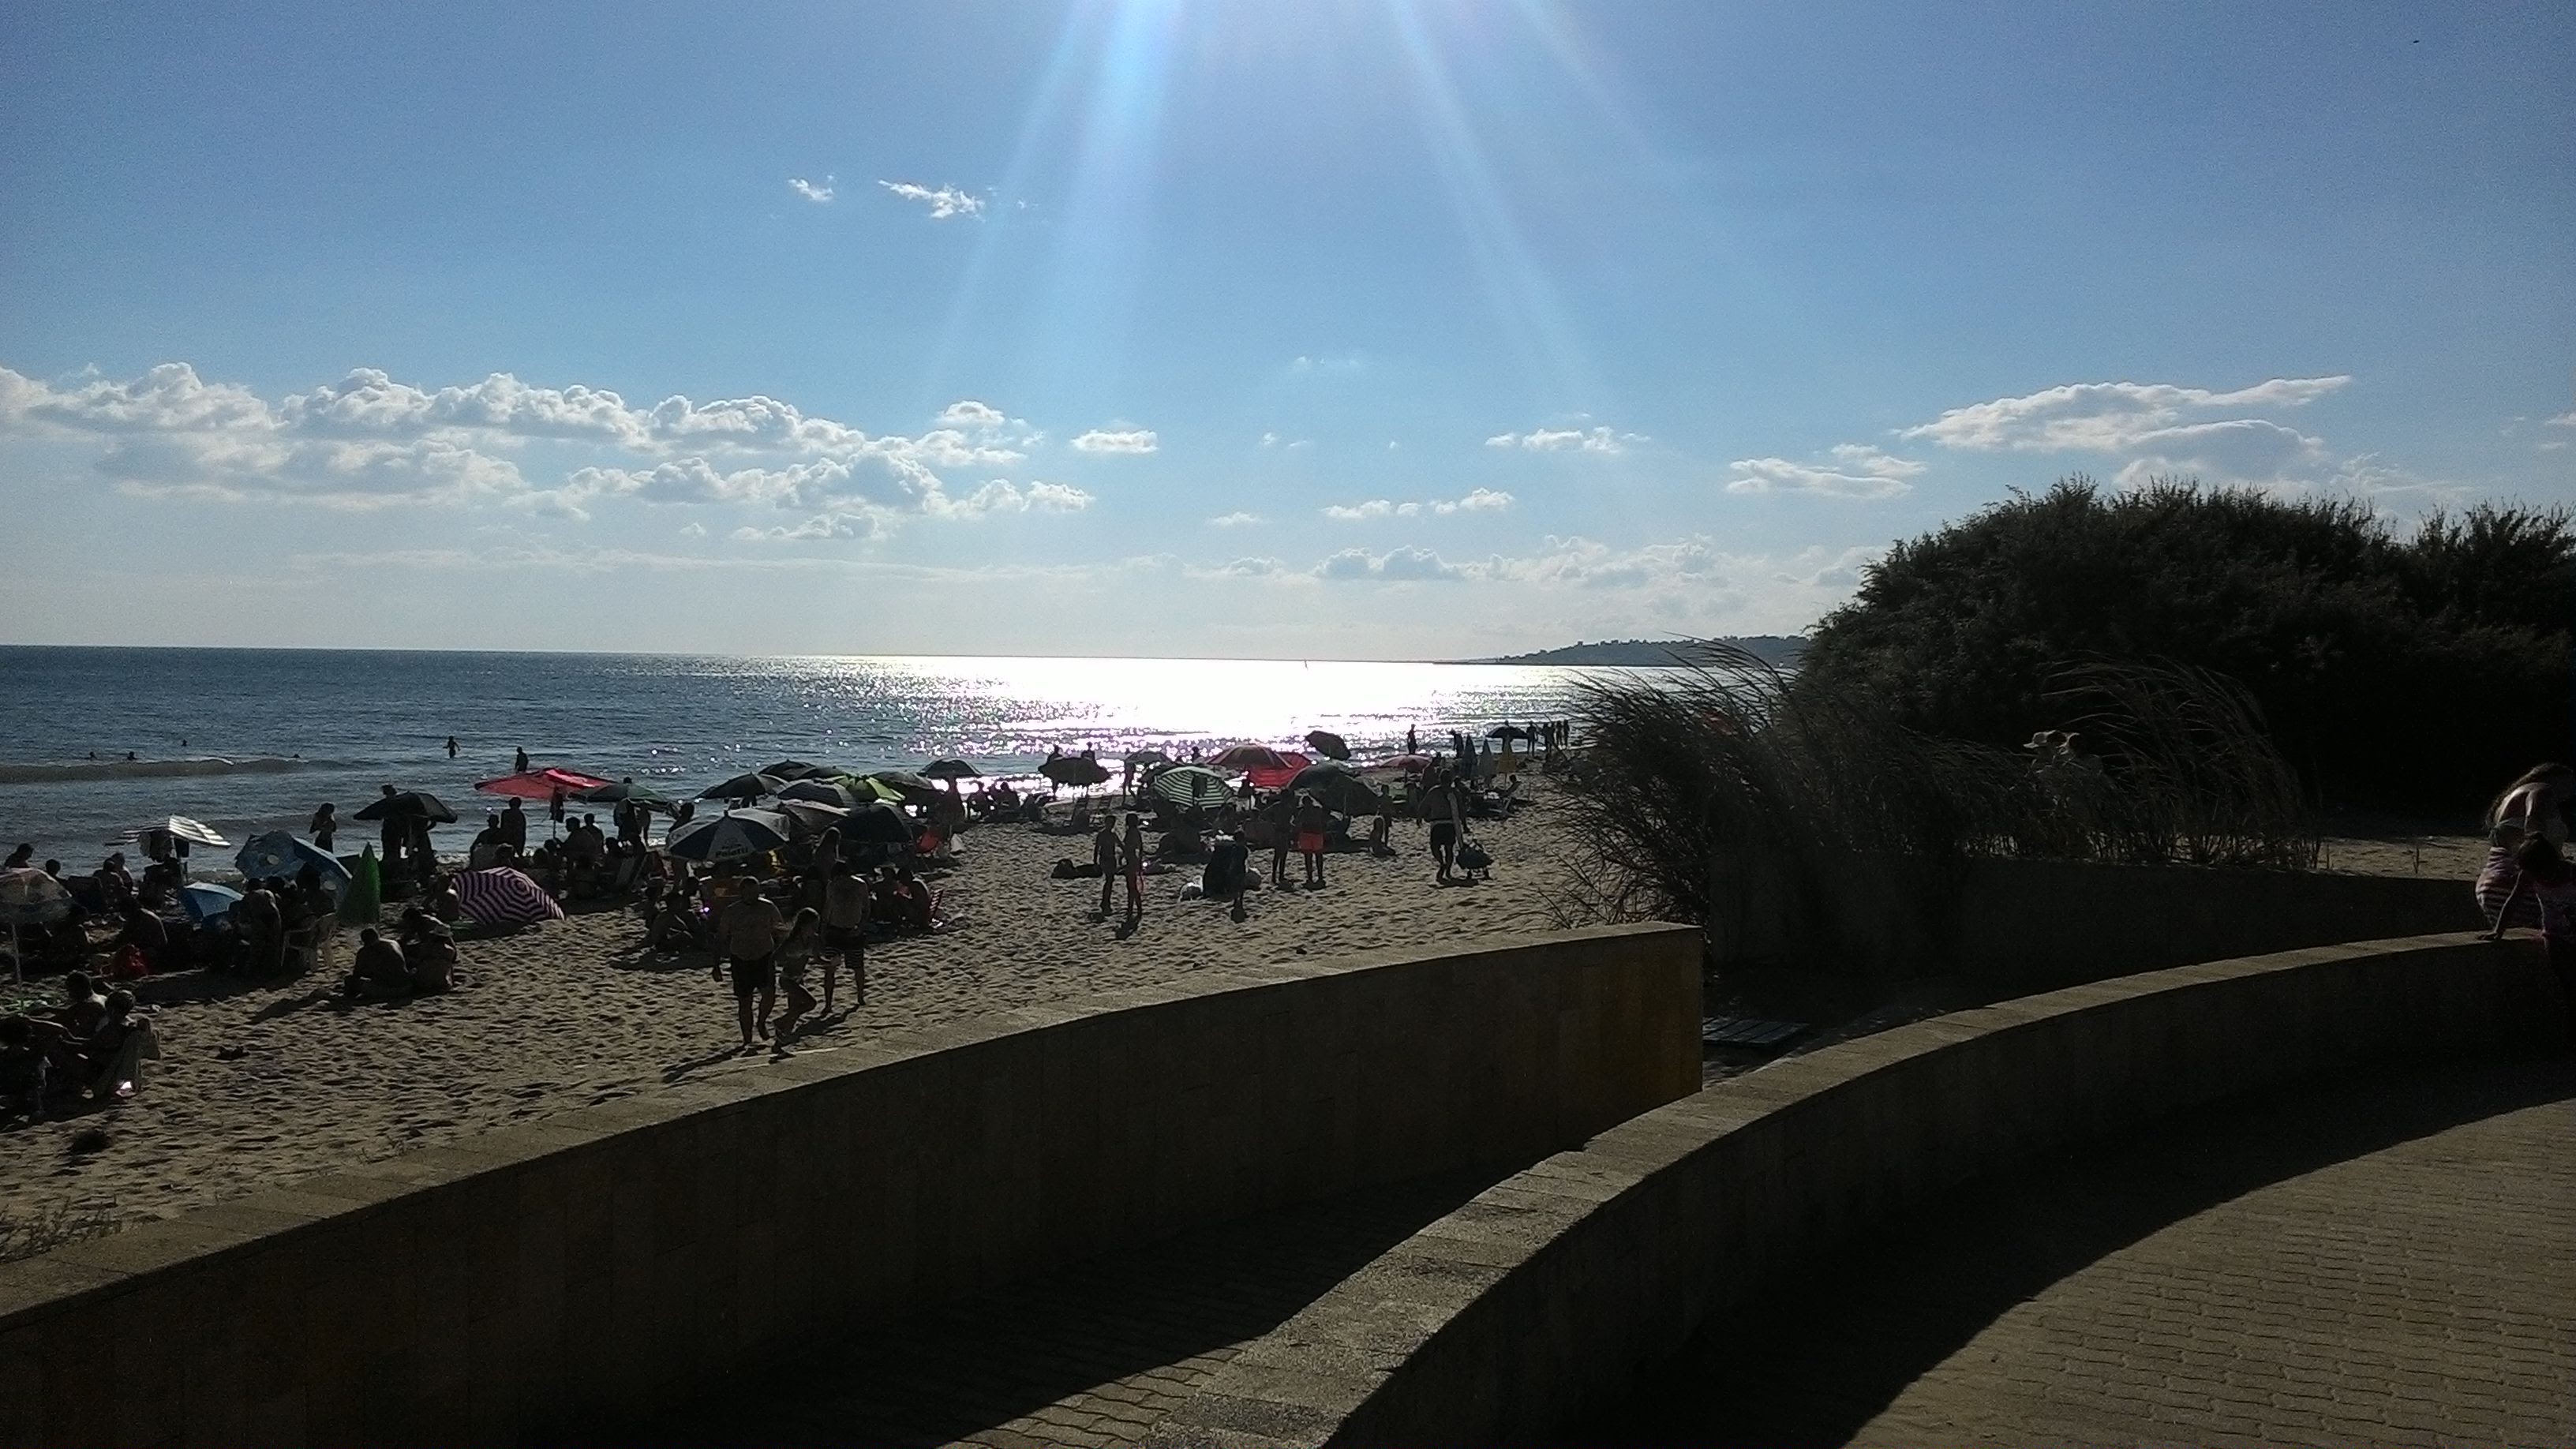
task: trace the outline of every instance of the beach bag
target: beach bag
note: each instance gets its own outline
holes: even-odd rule
[[[1456,856],[1457,863],[1460,868],[1471,871],[1481,871],[1489,869],[1492,863],[1489,853],[1471,840],[1459,847]]]
[[[133,945],[127,945],[119,950],[107,969],[106,974],[110,980],[132,980],[150,975],[150,969],[142,949]]]

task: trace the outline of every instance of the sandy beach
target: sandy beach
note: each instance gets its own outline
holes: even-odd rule
[[[626,908],[590,912],[516,934],[460,941],[468,986],[441,997],[350,1002],[336,992],[337,970],[270,985],[182,972],[147,984],[165,1054],[136,1100],[0,1133],[0,1215],[19,1218],[68,1210],[93,1225],[167,1215],[264,1186],[719,1071],[760,1069],[770,1055],[739,1056],[732,998],[701,956],[641,957],[638,916]],[[1504,937],[1554,928],[1543,887],[1566,843],[1542,791],[1509,822],[1481,822],[1476,833],[1497,860],[1490,882],[1438,887],[1422,823],[1398,821],[1395,857],[1330,856],[1326,891],[1254,891],[1248,921],[1233,923],[1222,905],[1177,899],[1194,868],[1147,878],[1147,917],[1130,940],[1091,917],[1098,881],[1049,878],[1058,857],[1088,858],[1088,841],[1013,824],[973,828],[962,837],[962,862],[937,882],[957,928],[871,948],[869,1002],[804,1024],[795,1049],[819,1053],[885,1032],[1302,953],[1327,957],[1387,945]],[[344,932],[333,960],[344,971],[353,936]],[[104,1147],[76,1140],[103,1129]]]
[[[87,1227],[175,1213],[226,1196],[715,1072],[761,1069],[771,1054],[740,1055],[731,997],[702,956],[643,957],[637,915],[621,906],[513,934],[462,941],[468,985],[449,995],[402,1001],[342,999],[335,970],[273,985],[183,973],[149,983],[166,1055],[137,1100],[0,1133],[0,1217],[73,1216]],[[1148,878],[1148,915],[1132,940],[1090,916],[1098,882],[1049,878],[1056,859],[1087,856],[1087,841],[1014,824],[979,827],[964,835],[962,862],[938,881],[957,928],[872,948],[869,1002],[806,1022],[794,1049],[823,1053],[877,1034],[1300,953],[1325,957],[1390,945],[1499,938],[1556,928],[1548,891],[1572,851],[1560,809],[1537,779],[1514,819],[1478,827],[1497,862],[1490,882],[1446,889],[1435,884],[1423,824],[1399,821],[1395,857],[1332,856],[1327,891],[1254,892],[1249,920],[1235,924],[1220,904],[1177,899],[1192,870]],[[2377,874],[2473,877],[2484,850],[2475,838],[2355,832],[2326,842],[2327,868]],[[352,937],[344,932],[333,963],[345,969]]]

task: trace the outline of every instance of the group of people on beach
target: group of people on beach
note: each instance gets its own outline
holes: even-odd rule
[[[121,1100],[131,1097],[140,1085],[143,1061],[160,1056],[150,1012],[139,1005],[134,992],[120,988],[101,993],[89,973],[74,970],[63,978],[63,999],[58,1005],[0,1016],[0,1121],[14,1116],[36,1122],[52,1107],[68,1099]]]

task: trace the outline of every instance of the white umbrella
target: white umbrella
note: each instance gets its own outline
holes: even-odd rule
[[[193,818],[171,815],[159,822],[138,828],[108,843],[112,845],[134,843],[154,833],[165,834],[175,839],[216,847],[228,847],[230,842],[211,828]]]
[[[66,917],[75,905],[66,887],[39,868],[27,867],[0,871],[0,920],[5,920],[10,930],[13,968],[23,981],[23,957],[18,935],[21,925],[49,924]]]
[[[702,862],[736,858],[779,849],[786,845],[792,832],[788,819],[775,811],[748,809],[731,811],[713,818],[695,820],[669,831],[664,849],[674,857]]]

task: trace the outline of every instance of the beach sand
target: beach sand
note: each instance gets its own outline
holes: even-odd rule
[[[136,1100],[0,1134],[0,1220],[69,1212],[89,1227],[175,1213],[234,1194],[719,1071],[759,1070],[771,1055],[740,1056],[730,988],[711,979],[705,957],[640,958],[638,917],[624,908],[590,913],[513,935],[461,942],[468,986],[444,997],[347,1002],[334,990],[354,939],[344,932],[330,969],[284,985],[250,985],[188,972],[149,983],[166,1055]],[[938,882],[958,929],[872,947],[869,1003],[807,1024],[797,1050],[823,1052],[881,1033],[1178,977],[1194,970],[1387,947],[1498,939],[1558,928],[1549,893],[1573,851],[1561,814],[1536,780],[1516,819],[1477,828],[1497,862],[1491,881],[1474,886],[1436,887],[1423,824],[1398,821],[1395,857],[1331,856],[1327,891],[1255,891],[1246,923],[1230,922],[1223,904],[1176,899],[1195,869],[1148,878],[1146,920],[1131,940],[1090,915],[1099,883],[1048,877],[1058,857],[1088,858],[1088,840],[1007,824],[968,831],[962,864]],[[2345,871],[2472,880],[2484,853],[2478,839],[2378,831],[2329,839],[2324,864]],[[84,1149],[75,1140],[99,1130],[107,1143]]]
[[[165,1054],[134,1101],[0,1133],[0,1218],[70,1211],[91,1225],[163,1216],[265,1186],[725,1070],[759,1070],[771,1054],[742,1057],[730,987],[712,980],[706,957],[639,958],[640,919],[624,908],[585,914],[509,936],[460,941],[467,986],[447,995],[404,1001],[347,1001],[335,991],[355,938],[344,931],[329,969],[277,986],[180,973],[147,984]],[[1195,970],[1398,946],[1512,937],[1556,928],[1542,889],[1567,843],[1541,792],[1509,822],[1479,822],[1475,833],[1497,860],[1491,881],[1471,886],[1436,886],[1424,824],[1397,821],[1394,857],[1328,856],[1328,890],[1253,891],[1248,921],[1231,922],[1224,904],[1176,899],[1195,867],[1147,878],[1145,922],[1130,940],[1091,916],[1099,882],[1048,877],[1058,857],[1088,860],[1089,840],[1005,824],[966,831],[961,864],[936,882],[957,929],[871,947],[868,1004],[842,1013],[804,1024],[797,1050],[823,1052],[884,1032],[1175,978]],[[106,1146],[78,1151],[76,1137],[103,1128]]]

